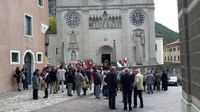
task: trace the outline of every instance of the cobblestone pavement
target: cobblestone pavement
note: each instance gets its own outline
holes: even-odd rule
[[[132,112],[182,112],[181,109],[181,87],[174,87],[172,86],[171,88],[170,86],[168,91],[155,91],[154,94],[149,94],[143,93],[144,103],[144,107],[143,109],[137,108],[138,109],[133,109]],[[92,95],[93,96],[82,97],[78,99],[69,100],[58,104],[43,108],[39,110],[35,111],[36,112],[108,112],[112,110],[108,109],[108,100],[107,100],[102,97],[100,98],[102,99],[94,99],[96,98]],[[120,112],[124,111],[123,108],[123,106],[121,94],[119,91],[118,94],[116,104],[117,110],[113,110],[113,112]]]
[[[69,100],[78,99],[80,98],[78,97],[75,93],[73,97],[70,97],[66,95],[66,90],[63,92],[59,91],[58,94],[50,94],[48,99],[41,98],[44,96],[44,91],[41,91],[40,89],[39,94],[40,98],[37,100],[33,100],[32,97],[32,89],[29,90],[22,90],[22,92],[15,91],[7,93],[1,94],[0,95],[0,112],[22,112],[33,111],[42,108],[57,104],[58,103]],[[93,92],[93,90],[88,90],[88,94],[94,93]]]

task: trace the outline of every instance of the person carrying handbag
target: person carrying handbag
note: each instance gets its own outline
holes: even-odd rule
[[[87,89],[88,88],[87,83],[88,85],[88,79],[86,75],[85,74],[83,75],[84,79],[83,77],[82,87],[84,94],[83,94],[85,97]]]

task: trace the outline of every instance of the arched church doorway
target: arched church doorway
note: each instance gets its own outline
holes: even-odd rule
[[[32,62],[33,58],[32,60],[32,54],[28,52],[28,54],[27,52],[24,58],[24,65],[28,73],[28,81],[27,79],[29,85],[30,83],[31,85],[31,81],[32,67]]]
[[[108,46],[104,46],[99,49],[99,54],[98,52],[99,56],[99,62],[104,65],[110,65],[112,61],[112,51],[113,53],[112,47]]]

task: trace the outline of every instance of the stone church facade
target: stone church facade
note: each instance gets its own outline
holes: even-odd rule
[[[120,60],[127,57],[129,65],[145,65],[156,64],[155,43],[155,35],[154,4],[153,0],[80,0],[56,0],[56,5],[57,35],[53,38],[49,37],[49,60],[51,64],[59,64],[63,54],[65,63],[71,63],[79,60],[92,59],[94,63],[101,64],[106,62],[109,63],[116,60]],[[64,48],[61,47],[64,42]],[[116,47],[113,47],[115,43]]]

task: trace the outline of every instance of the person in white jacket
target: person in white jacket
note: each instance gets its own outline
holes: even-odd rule
[[[64,91],[64,87],[65,75],[66,71],[62,65],[61,65],[58,70],[57,73],[57,77],[58,83],[57,90],[59,87],[60,82],[62,87],[62,89],[61,87],[63,93]]]

